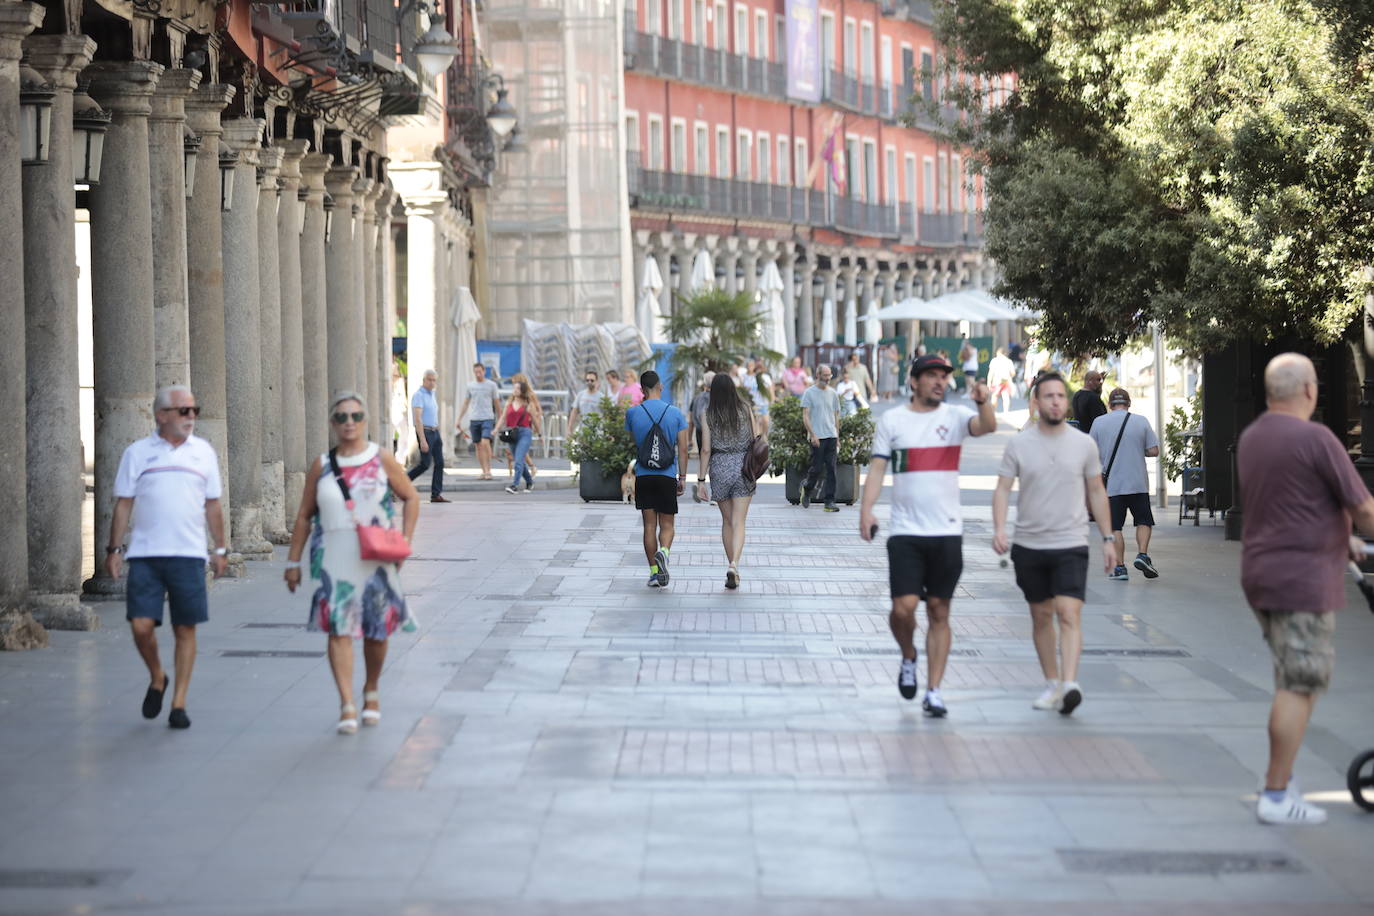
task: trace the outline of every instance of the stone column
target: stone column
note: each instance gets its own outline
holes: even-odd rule
[[[40,35],[24,40],[26,58],[55,88],[48,164],[23,169],[23,281],[27,467],[44,469],[28,478],[27,505],[29,606],[38,622],[51,629],[96,629],[100,619],[78,601],[81,585],[82,453],[78,388],[72,372],[78,358],[78,312],[75,237],[75,196],[72,181],[72,129],[73,93],[79,72],[90,63],[96,44],[86,36]],[[5,290],[0,290],[1,309],[8,308]],[[0,645],[6,639],[0,622]],[[0,19],[0,36],[6,27]]]
[[[671,316],[672,312],[671,263],[671,248],[660,244],[651,251],[662,280],[662,288],[659,295],[660,312],[665,318]],[[661,329],[656,327],[654,333],[659,334]]]
[[[333,159],[329,154],[311,153],[304,156],[301,162],[302,185],[307,189],[305,224],[300,237],[301,284],[302,364],[304,400],[305,462],[307,467],[328,448],[328,343],[330,335],[327,319],[327,283],[324,208],[325,176]]]
[[[361,328],[358,324],[354,267],[353,226],[353,186],[359,170],[350,166],[336,166],[328,171],[325,177],[328,192],[333,199],[330,236],[326,243],[327,309],[328,342],[326,407],[336,393],[347,390],[356,390],[358,381],[358,357],[361,341]]]
[[[412,396],[422,384],[425,369],[436,368],[439,355],[436,333],[436,282],[440,240],[439,221],[447,204],[447,197],[436,193],[404,198],[407,220],[407,346],[408,390]]]
[[[14,219],[15,204],[26,197],[24,170],[54,169],[54,163],[21,167],[19,84],[19,62],[24,38],[43,22],[44,8],[36,4],[0,2],[0,197],[9,212],[5,231],[0,234],[0,363],[0,406],[8,420],[6,434],[0,438],[0,463],[7,471],[0,478],[0,499],[9,511],[5,524],[0,527],[0,649],[44,648],[48,642],[46,632],[28,611],[29,566],[27,512],[28,471],[26,429],[25,274],[25,221]],[[50,478],[45,465],[41,483],[50,487],[63,484]],[[74,385],[70,363],[67,384]],[[70,242],[58,251],[72,249]],[[70,90],[66,94],[70,113]],[[70,524],[73,519],[57,519]]]
[[[823,298],[820,308],[822,315],[816,320],[817,334],[817,341],[823,323],[824,301],[829,300],[832,306],[837,332],[842,321],[843,305],[839,298],[838,289],[841,268],[837,265],[838,257],[833,255],[830,259],[830,268],[823,272],[824,288]]]
[[[185,98],[198,87],[201,77],[197,70],[173,69],[163,73],[152,99],[152,114],[149,119],[153,248],[156,253],[153,264],[156,371],[156,386],[190,385],[190,351],[188,315],[187,241],[184,151]],[[218,173],[204,174],[196,173],[204,180],[217,183]]]
[[[152,222],[150,199],[149,119],[151,99],[164,67],[145,61],[95,63],[84,72],[91,78],[89,94],[114,116],[105,138],[100,184],[90,191],[95,425],[95,501],[94,534],[96,571],[85,584],[87,594],[110,596],[122,594],[125,580],[111,580],[103,570],[114,505],[113,484],[123,451],[131,442],[152,432],[155,383]]]
[[[737,276],[740,258],[738,247],[738,239],[732,237],[725,240],[726,244],[720,258],[720,262],[724,269],[724,288],[727,293],[734,295],[740,291],[740,284]]]
[[[689,296],[692,291],[692,282],[691,277],[697,250],[697,242],[698,236],[694,234],[683,234],[677,252],[679,263],[679,275],[678,288],[680,296]],[[703,246],[711,255],[713,265],[717,263],[720,255],[716,248],[717,236],[706,236],[702,238]],[[670,278],[665,277],[665,285],[670,282]]]
[[[375,255],[376,249],[376,200],[381,188],[375,180],[366,179],[366,189],[356,199],[361,209],[359,221],[355,221],[355,249],[358,253],[356,268],[361,275],[358,288],[359,310],[364,345],[359,354],[359,391],[367,400],[368,430],[371,441],[381,441],[380,419],[383,412],[375,355],[379,342],[377,338],[375,289],[376,273]]]
[[[261,512],[261,472],[263,435],[261,330],[257,214],[258,206],[257,173],[264,120],[242,117],[223,124],[225,142],[238,153],[231,209],[222,213],[227,415],[229,458],[227,478],[232,499],[233,550],[246,558],[263,559],[271,557],[271,545],[264,539]]]
[[[264,537],[273,544],[290,543],[285,504],[282,393],[282,339],[280,255],[278,211],[283,199],[282,183],[279,179],[284,153],[278,146],[260,150],[259,184],[257,202],[257,243],[259,267],[259,335],[261,343],[260,394],[262,423],[261,482],[261,524]]]
[[[799,354],[801,346],[812,344],[815,340],[815,322],[814,283],[817,256],[814,249],[807,253],[807,260],[800,266],[800,298],[796,337],[796,344],[789,356]]]
[[[784,329],[786,351],[783,355],[785,364],[792,354],[796,353],[797,337],[796,321],[797,313],[796,297],[797,293],[797,264],[791,243],[784,245],[778,259],[778,264],[783,283]]]
[[[215,447],[222,477],[228,473],[228,452],[224,299],[220,179],[218,151],[223,133],[220,114],[235,95],[235,87],[225,84],[206,84],[196,89],[184,102],[188,125],[201,139],[196,168],[197,179],[187,210],[188,317],[190,337],[191,384],[201,410],[195,431]],[[226,536],[232,545],[232,495],[226,485],[221,501],[225,516]],[[230,566],[236,572],[243,570],[241,557]]]
[[[280,419],[283,466],[283,493],[285,524],[289,533],[302,495],[305,473],[309,464],[306,447],[306,401],[303,369],[301,231],[300,215],[305,203],[297,198],[301,183],[301,161],[309,146],[307,140],[286,140],[276,142],[283,153],[281,171],[282,185],[276,224],[277,233],[280,313],[281,368],[279,380],[281,409]]]
[[[896,298],[897,271],[895,264],[890,264],[889,269],[883,276],[882,289],[881,307],[885,308],[895,304]]]
[[[381,183],[374,208],[374,314],[377,344],[374,349],[376,377],[379,381],[380,398],[375,410],[380,419],[380,440],[385,448],[390,449],[394,433],[391,415],[392,385],[392,339],[394,332],[394,308],[390,294],[391,276],[391,208],[396,196],[394,190]]]

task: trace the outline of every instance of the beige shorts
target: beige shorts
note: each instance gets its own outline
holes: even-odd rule
[[[1303,694],[1320,694],[1328,688],[1334,670],[1335,656],[1333,641],[1335,626],[1335,612],[1298,612],[1254,610],[1264,637],[1271,651],[1276,688]]]

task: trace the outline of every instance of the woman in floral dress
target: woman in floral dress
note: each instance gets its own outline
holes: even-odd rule
[[[353,697],[354,639],[364,640],[365,680],[362,725],[376,725],[381,721],[378,682],[386,656],[388,637],[399,627],[411,632],[416,621],[407,609],[398,573],[400,564],[361,559],[356,523],[397,526],[396,499],[403,503],[400,522],[407,543],[412,539],[419,512],[418,494],[405,472],[390,452],[367,440],[363,399],[349,391],[335,397],[329,413],[338,448],[317,458],[309,469],[293,532],[285,578],[289,590],[294,593],[301,581],[301,556],[309,538],[311,577],[320,583],[311,600],[308,629],[328,633],[328,656],[340,696],[340,716],[336,728],[340,734],[355,734],[359,720]],[[355,506],[350,513],[331,465],[332,453]]]

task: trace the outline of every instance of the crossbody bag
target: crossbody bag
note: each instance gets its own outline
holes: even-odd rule
[[[402,531],[395,528],[372,524],[365,525],[358,521],[354,510],[355,506],[348,486],[341,472],[336,455],[337,449],[331,449],[328,454],[331,470],[340,489],[347,509],[352,517],[359,540],[360,559],[382,562],[398,562],[406,559],[411,554],[411,548]]]

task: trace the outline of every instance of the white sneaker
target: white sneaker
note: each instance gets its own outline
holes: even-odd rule
[[[1032,704],[1033,708],[1040,710],[1053,710],[1058,707],[1061,694],[1060,682],[1053,680],[1049,680],[1043,693]]]
[[[1324,823],[1327,819],[1326,811],[1307,802],[1290,786],[1282,800],[1272,801],[1261,791],[1257,805],[1257,817],[1260,822],[1268,824],[1315,825]]]
[[[1070,716],[1083,700],[1082,690],[1077,682],[1065,682],[1062,687],[1059,709],[1060,715]]]

